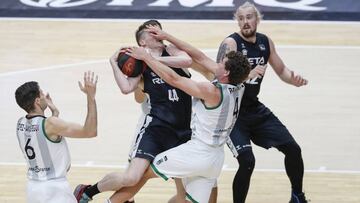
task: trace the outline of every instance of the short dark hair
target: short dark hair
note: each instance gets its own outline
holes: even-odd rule
[[[139,26],[135,33],[136,40],[138,45],[140,46],[140,42],[139,44],[140,38],[141,36],[148,25],[150,25],[159,26],[161,30],[162,28],[162,26],[159,21],[152,19],[153,20],[149,20],[145,22]]]
[[[228,79],[230,84],[235,85],[236,85],[243,82],[248,76],[250,72],[251,68],[251,66],[248,61],[247,57],[245,56],[240,52],[231,51],[226,54],[226,56],[228,59],[225,63],[225,70],[229,70],[229,74]]]
[[[16,101],[18,105],[28,113],[34,109],[34,103],[36,98],[40,97],[40,88],[37,82],[33,81],[31,81],[25,83],[16,89],[15,94]]]

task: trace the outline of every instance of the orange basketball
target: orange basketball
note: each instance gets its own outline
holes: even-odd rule
[[[125,55],[125,50],[122,50],[119,54],[119,55],[117,60],[118,66],[123,73],[129,77],[136,77],[143,73],[147,66],[146,63],[140,60],[138,60],[126,54]]]

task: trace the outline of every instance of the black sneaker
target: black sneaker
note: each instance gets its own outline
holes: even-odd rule
[[[291,199],[289,203],[308,203],[308,199],[307,201],[305,195],[303,192],[298,194],[296,194],[293,192],[292,191],[291,198]]]

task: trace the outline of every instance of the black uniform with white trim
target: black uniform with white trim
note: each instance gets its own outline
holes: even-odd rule
[[[161,152],[179,145],[188,141],[191,137],[190,120],[191,122],[191,96],[179,89],[171,86],[164,81],[154,72],[149,68],[143,73],[144,85],[144,92],[148,95],[151,107],[150,112],[146,117],[136,141],[138,146],[135,157],[144,158],[150,161],[152,161],[157,154]],[[185,77],[190,77],[182,68],[172,68],[178,75]],[[169,56],[165,49],[161,56]]]
[[[261,77],[256,77],[245,82],[245,91],[241,105],[239,117],[230,136],[231,140],[227,143],[236,158],[242,151],[251,150],[251,145],[250,140],[256,144],[267,149],[276,146],[295,140],[293,138],[287,129],[275,115],[263,104],[259,101],[258,96],[263,78]],[[260,33],[256,33],[256,42],[254,43],[248,42],[241,37],[238,33],[232,33],[229,37],[234,39],[237,44],[237,50],[247,57],[253,69],[258,65],[267,65],[270,54],[270,48],[268,36]]]

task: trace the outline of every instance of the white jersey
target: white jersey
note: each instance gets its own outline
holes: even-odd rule
[[[17,124],[17,136],[19,143],[21,149],[23,153],[28,166],[28,170],[27,175],[30,180],[47,180],[60,178],[64,178],[66,174],[70,167],[70,155],[66,141],[63,136],[57,141],[51,141],[47,136],[45,130],[45,117],[41,116],[37,116],[29,118],[24,117],[20,118]]]
[[[221,91],[221,101],[219,105],[215,107],[210,108],[206,107],[202,100],[195,98],[193,100],[193,107],[192,130],[192,137],[212,146],[222,146],[225,142],[231,131],[234,125],[239,112],[240,105],[243,94],[245,88],[243,84],[236,86],[229,84],[224,84],[214,81],[213,84],[217,86]]]

